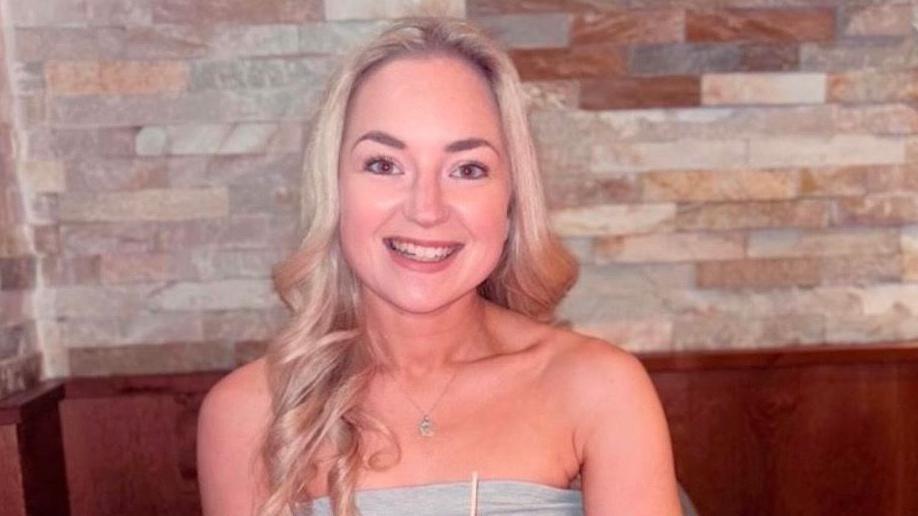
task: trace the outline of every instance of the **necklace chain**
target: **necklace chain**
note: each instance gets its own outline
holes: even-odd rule
[[[397,386],[404,396],[410,403],[419,412],[422,417],[418,424],[418,428],[419,434],[423,437],[431,437],[435,435],[436,430],[436,426],[431,418],[431,414],[435,409],[443,398],[453,382],[458,375],[459,370],[458,366],[436,399],[426,411],[410,396],[407,390],[397,378],[393,377]]]

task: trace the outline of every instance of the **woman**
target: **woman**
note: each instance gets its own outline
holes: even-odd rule
[[[669,437],[662,411],[646,372],[635,358],[612,345],[555,327],[547,322],[577,273],[573,259],[550,233],[518,78],[509,58],[478,31],[461,21],[428,19],[403,21],[351,56],[334,79],[316,122],[304,173],[306,235],[298,252],[274,270],[276,288],[295,314],[269,348],[266,357],[237,369],[214,387],[202,405],[199,427],[199,468],[204,514],[365,514],[506,514],[679,515]]]

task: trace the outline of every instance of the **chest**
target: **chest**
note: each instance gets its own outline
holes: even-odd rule
[[[563,486],[577,473],[579,466],[572,443],[573,425],[566,413],[564,403],[536,378],[520,375],[514,379],[491,374],[488,378],[472,378],[453,384],[437,403],[425,406],[422,401],[410,400],[398,389],[383,389],[370,393],[366,409],[390,430],[398,449],[397,461],[390,441],[380,435],[366,436],[367,450],[392,455],[387,468],[364,473],[362,484],[366,488],[466,480],[474,471],[484,478],[518,479]]]
[[[484,478],[526,479],[551,484],[565,485],[578,468],[571,443],[573,427],[564,411],[563,400],[556,399],[546,387],[533,378],[499,379],[492,376],[454,384],[454,390],[427,413],[427,407],[389,392],[375,398],[368,408],[392,431],[400,451],[399,461],[387,469],[365,474],[366,486],[409,485],[468,479],[475,470]],[[378,435],[368,441],[370,450],[384,450],[389,444]],[[428,422],[432,435],[423,435]]]

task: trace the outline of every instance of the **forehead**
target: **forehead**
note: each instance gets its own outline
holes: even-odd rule
[[[401,137],[441,141],[474,136],[493,139],[496,145],[501,141],[501,125],[498,107],[490,86],[480,71],[464,60],[453,56],[434,55],[397,58],[381,65],[366,76],[358,87],[350,103],[347,115],[345,139],[355,138],[367,130],[382,130]]]

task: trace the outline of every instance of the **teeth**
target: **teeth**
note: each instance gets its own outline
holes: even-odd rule
[[[389,239],[389,247],[400,253],[418,261],[433,262],[443,260],[454,251],[457,247],[432,247],[420,246],[412,243]]]

